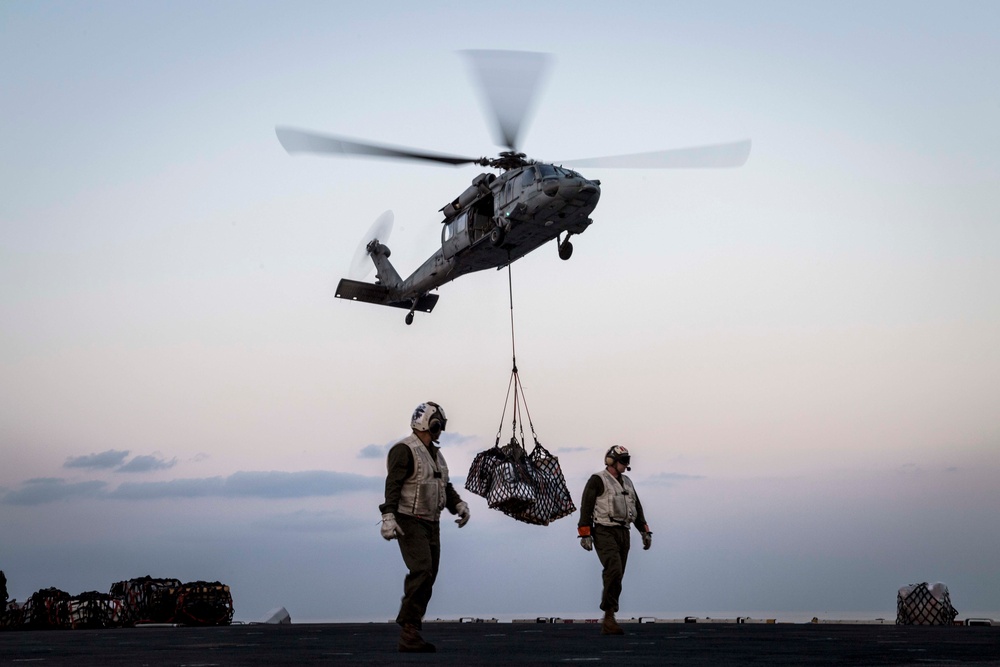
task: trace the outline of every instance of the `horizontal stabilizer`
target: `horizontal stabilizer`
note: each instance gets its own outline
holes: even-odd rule
[[[341,279],[337,287],[335,296],[339,298],[395,307],[410,310],[413,304],[410,300],[394,301],[389,300],[389,290],[383,285],[369,283],[347,279]],[[418,298],[415,310],[430,313],[436,304],[439,296],[435,294],[424,294]]]

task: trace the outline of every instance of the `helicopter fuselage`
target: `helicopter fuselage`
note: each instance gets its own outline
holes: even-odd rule
[[[592,222],[589,217],[600,199],[600,181],[590,180],[563,166],[531,160],[518,150],[518,138],[550,59],[546,54],[495,50],[474,50],[464,52],[482,89],[484,102],[494,121],[495,144],[506,148],[496,157],[476,157],[435,152],[329,135],[282,126],[274,128],[279,141],[288,153],[310,153],[417,161],[457,166],[473,164],[499,170],[501,174],[481,173],[467,190],[441,209],[444,216],[440,249],[403,281],[389,261],[389,250],[374,232],[366,236],[351,268],[365,263],[365,251],[378,271],[376,283],[345,279],[338,284],[336,297],[408,309],[406,324],[412,323],[415,310],[431,312],[439,297],[431,291],[467,273],[506,266],[551,240],[556,240],[560,259],[569,259],[573,251],[570,236],[582,233]],[[742,166],[750,155],[750,140],[718,144],[560,161],[559,165],[608,168],[729,168]],[[391,214],[385,228],[379,217],[373,229],[385,236],[391,226]]]
[[[401,307],[429,312],[438,298],[429,291],[466,274],[492,268],[502,268],[548,242],[566,234],[559,242],[561,258],[568,259],[572,249],[568,241],[570,235],[581,234],[592,222],[590,216],[600,199],[600,181],[589,180],[572,170],[544,163],[529,163],[509,169],[498,176],[488,173],[478,175],[468,189],[441,209],[443,216],[440,248],[406,279],[401,279],[389,260],[389,249],[375,238],[367,248],[377,270],[375,285],[342,280],[337,295],[344,298]]]

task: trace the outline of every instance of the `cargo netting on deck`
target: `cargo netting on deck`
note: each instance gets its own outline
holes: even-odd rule
[[[947,586],[941,583],[930,584],[924,583],[914,584],[900,588],[897,597],[897,614],[896,625],[952,625],[958,613],[951,603]]]
[[[558,459],[539,443],[527,406],[517,367],[514,337],[513,304],[510,267],[508,263],[511,313],[512,370],[501,420],[494,447],[479,453],[474,459],[466,480],[465,488],[471,492],[486,498],[489,507],[498,510],[519,521],[537,525],[544,525],[573,513],[575,509]],[[511,435],[508,445],[501,447],[500,442],[504,420],[513,395]],[[529,424],[534,445],[529,455],[525,448],[524,419],[520,419],[520,440],[518,436],[518,426],[522,411]]]
[[[172,621],[180,624],[196,626],[207,626],[230,625],[234,614],[233,603],[229,587],[219,582],[196,581],[184,584],[173,591],[176,603]]]
[[[172,592],[182,585],[180,580],[171,578],[154,578],[147,576],[114,583],[110,591],[111,595],[124,600],[121,622],[124,627],[133,626],[139,623],[171,623],[177,603]]]
[[[79,594],[67,602],[69,626],[73,629],[96,629],[121,627],[121,617],[124,606],[123,601],[108,594],[92,591]]]
[[[37,591],[20,606],[15,599],[0,606],[0,629],[11,630],[44,629],[92,629],[130,627],[140,624],[158,623],[191,626],[231,625],[234,614],[233,599],[228,585],[217,582],[197,581],[183,584],[179,579],[146,577],[113,583],[109,594],[91,591],[74,596],[56,588],[48,588]]]
[[[70,594],[57,588],[52,587],[40,590],[33,594],[25,603],[23,610],[23,624],[26,629],[64,629],[70,627],[68,611],[68,603],[71,598]]]

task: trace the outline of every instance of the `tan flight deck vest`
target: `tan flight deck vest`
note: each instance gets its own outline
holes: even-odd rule
[[[607,526],[628,526],[636,520],[637,512],[635,489],[630,479],[626,475],[621,475],[621,484],[606,469],[600,472],[604,486],[604,492],[596,500],[594,511],[594,520],[595,524]]]
[[[446,488],[449,481],[448,468],[442,453],[438,450],[436,463],[429,451],[414,433],[400,442],[410,448],[414,462],[414,474],[403,483],[398,509],[400,513],[431,521],[438,521],[442,511],[446,505]]]

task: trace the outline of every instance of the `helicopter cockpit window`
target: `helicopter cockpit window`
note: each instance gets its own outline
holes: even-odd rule
[[[561,167],[556,167],[555,169],[559,175],[565,178],[578,178],[579,174],[569,169]]]
[[[532,184],[535,179],[535,175],[533,167],[528,167],[524,169],[522,180],[522,184],[526,186]]]
[[[539,172],[539,177],[544,179],[545,178],[557,177],[559,175],[556,168],[552,165],[545,164],[541,164],[536,166]]]

